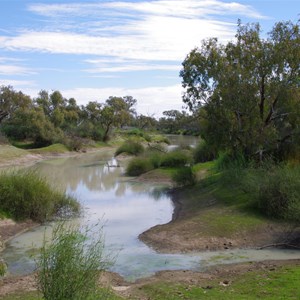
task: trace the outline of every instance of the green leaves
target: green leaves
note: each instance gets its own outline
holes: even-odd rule
[[[201,47],[192,50],[183,63],[183,68],[180,74],[185,92],[182,100],[192,109],[200,109],[200,118],[204,119],[202,129],[202,136],[210,146],[218,150],[241,151],[248,157],[256,156],[258,159],[268,155],[276,156],[282,159],[278,150],[291,143],[297,131],[295,124],[295,116],[293,111],[299,111],[300,105],[299,97],[300,59],[300,42],[299,25],[291,22],[282,22],[275,25],[268,39],[261,39],[260,34],[260,28],[258,24],[251,24],[243,25],[239,22],[235,42],[230,42],[225,45],[219,44],[216,39],[210,39],[202,43]],[[299,115],[296,121],[299,125]]]

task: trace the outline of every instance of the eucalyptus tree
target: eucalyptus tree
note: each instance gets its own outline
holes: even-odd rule
[[[241,152],[248,157],[255,156],[262,160],[265,155],[273,155],[282,159],[284,152],[293,150],[292,148],[298,145],[300,109],[300,42],[299,23],[285,22],[277,23],[265,39],[261,38],[261,30],[259,24],[252,24],[242,25],[239,20],[235,40],[222,45],[216,38],[211,38],[202,42],[201,47],[193,49],[183,62],[183,68],[180,73],[185,91],[183,100],[192,110],[200,109],[202,136],[210,146],[218,150],[229,150],[233,152]]]
[[[31,98],[20,91],[18,92],[14,90],[12,86],[1,86],[0,89],[0,123],[5,119],[9,119],[13,118],[14,114],[17,110],[30,108],[32,104]]]

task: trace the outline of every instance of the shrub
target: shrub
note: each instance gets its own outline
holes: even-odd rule
[[[193,172],[191,167],[182,167],[172,176],[172,180],[176,183],[177,186],[190,186],[195,184],[196,182],[196,178],[194,173]]]
[[[71,300],[80,300],[84,299],[93,300],[106,298],[106,293],[98,288],[98,281],[101,271],[105,269],[109,263],[103,254],[104,243],[103,240],[102,228],[99,229],[97,225],[93,228],[80,228],[62,223],[60,223],[54,227],[50,244],[44,240],[40,255],[37,261],[37,277],[38,289],[46,300],[60,299]]]
[[[155,168],[159,168],[161,165],[162,158],[162,154],[157,152],[158,151],[151,151],[148,156],[148,158],[150,161],[154,169]]]
[[[217,170],[220,171],[228,169],[237,168],[244,168],[247,166],[247,162],[243,154],[239,153],[232,154],[227,152],[221,152],[219,154],[215,165]]]
[[[150,160],[145,158],[133,158],[129,163],[126,169],[126,174],[130,176],[138,176],[151,170],[154,168]]]
[[[17,220],[30,218],[30,219],[41,222],[49,219],[55,215],[63,212],[64,211],[70,213],[75,213],[79,212],[79,204],[75,199],[57,191],[53,191],[44,178],[42,178],[32,171],[18,171],[10,173],[2,173],[0,176],[0,209]]]
[[[263,213],[271,217],[290,220],[300,223],[300,172],[299,168],[284,167],[278,166],[268,170],[264,173],[264,177],[260,179],[258,194],[258,207]]]
[[[116,156],[122,153],[128,153],[126,154],[136,155],[141,154],[144,150],[144,149],[143,145],[135,141],[129,140],[125,142],[116,150],[115,155]]]
[[[153,134],[151,137],[151,141],[154,143],[164,143],[168,145],[172,143],[170,141],[166,136],[158,134]]]
[[[182,167],[189,163],[189,158],[184,152],[178,151],[174,151],[164,154],[162,157],[161,166],[166,167]]]
[[[195,163],[198,163],[210,161],[215,159],[215,155],[211,148],[210,148],[204,140],[201,140],[201,141],[196,147],[193,152],[193,156]]]

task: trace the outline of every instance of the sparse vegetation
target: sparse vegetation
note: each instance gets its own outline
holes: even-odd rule
[[[53,229],[53,233],[50,242],[45,241],[41,250],[41,254],[37,262],[37,275],[38,289],[46,300],[60,299],[77,300],[88,299],[86,300],[106,299],[107,295],[107,291],[99,288],[98,283],[99,277],[101,273],[111,263],[104,255],[104,243],[102,229],[99,225],[92,227],[85,227],[81,228],[74,225],[63,223],[59,223]]]

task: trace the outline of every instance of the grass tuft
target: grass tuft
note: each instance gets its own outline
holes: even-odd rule
[[[27,171],[21,170],[19,171],[0,173],[0,211],[4,212],[7,215],[17,220],[28,219],[41,222],[51,219],[55,215],[62,213],[78,213],[80,208],[79,203],[71,197],[59,192],[53,190],[46,181],[46,180],[33,171]]]

